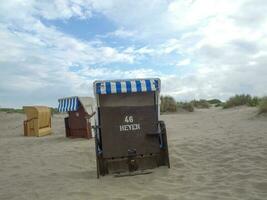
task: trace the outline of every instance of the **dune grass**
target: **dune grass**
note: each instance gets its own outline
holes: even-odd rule
[[[194,100],[190,102],[176,102],[174,98],[170,96],[161,96],[161,112],[175,112],[183,110],[185,110],[189,112],[193,112],[194,108],[201,109],[207,109],[211,107],[212,105],[216,107],[222,107],[223,109],[232,108],[238,106],[247,105],[245,106],[255,107],[259,106],[259,112],[261,113],[266,112],[266,99],[267,97],[261,98],[255,96],[255,97],[252,96],[248,94],[240,94],[229,98],[226,102],[222,102],[222,101],[218,99],[204,100],[206,99]]]
[[[54,114],[58,114],[59,113],[57,108],[51,108],[51,113],[53,117]]]
[[[201,99],[199,100],[195,100],[191,101],[191,103],[195,108],[202,109],[207,109],[211,107],[211,105],[207,100]]]
[[[0,108],[0,112],[13,113],[24,113],[23,109],[8,108]]]
[[[217,107],[224,107],[225,103],[223,102],[219,103],[218,103],[213,106]]]
[[[161,101],[160,110],[162,113],[175,112],[184,110],[189,112],[193,112],[194,111],[194,107],[193,107],[192,103],[184,102],[176,102],[174,98],[170,96],[161,96]]]
[[[8,108],[0,108],[0,112],[11,113],[24,113],[23,109]],[[58,109],[56,108],[51,108],[51,112],[53,114],[51,115],[56,114],[58,113]]]
[[[161,96],[160,99],[161,99],[160,110],[162,112],[176,112],[177,110],[176,102],[173,97],[169,96]]]
[[[267,113],[267,96],[265,97],[264,97],[260,100],[259,107],[259,114],[266,113]]]
[[[236,95],[230,98],[224,103],[223,108],[225,109],[234,107],[239,106],[245,105],[253,107],[258,106],[260,101],[260,98],[256,97],[252,97],[251,95],[240,94],[242,95]]]
[[[217,99],[211,99],[209,100],[206,101],[210,104],[219,105],[222,103],[221,100]]]
[[[192,103],[188,102],[177,102],[177,110],[182,110],[180,109],[188,111],[189,112],[194,112],[194,107]]]

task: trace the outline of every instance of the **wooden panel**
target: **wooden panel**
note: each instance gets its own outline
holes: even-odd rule
[[[88,130],[90,129],[70,129],[69,137],[72,138],[85,138],[90,139],[91,137],[91,131]]]
[[[103,155],[104,158],[120,157],[129,155],[129,150],[136,151],[137,155],[154,153],[158,153],[160,151],[159,146],[159,141],[158,137],[153,136],[149,136],[146,134],[157,133],[157,112],[155,106],[135,106],[127,107],[100,107],[100,114],[101,118],[100,120],[101,132]]]
[[[27,120],[25,122],[25,129],[24,127],[25,132],[24,136],[41,136],[45,135],[50,134],[52,133],[51,126],[51,109],[45,106],[24,106],[23,108],[27,116]]]
[[[81,107],[75,112],[69,112],[69,116],[66,120],[65,122],[66,134],[67,137],[76,138],[88,138],[88,139],[92,137],[91,134],[91,125],[88,121],[87,117],[88,115],[85,111],[83,107]]]
[[[81,107],[77,110],[79,111],[69,112],[69,120],[68,118],[69,124],[69,128],[72,129],[85,129],[87,126],[87,122],[86,117],[85,119],[86,114],[83,108]]]

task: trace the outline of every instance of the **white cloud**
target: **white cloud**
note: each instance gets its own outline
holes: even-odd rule
[[[113,36],[123,38],[136,37],[134,36],[138,33],[132,31],[126,30],[124,28],[120,28],[115,31],[107,34],[106,36]]]
[[[83,77],[98,79],[121,79],[122,77],[127,79],[128,78],[138,78],[153,77],[157,77],[162,75],[161,73],[157,72],[156,73],[153,69],[147,68],[143,68],[139,69],[133,68],[131,71],[118,69],[102,68],[92,68],[88,67],[90,68],[85,68],[79,71],[78,72],[79,75]]]
[[[173,27],[182,28],[195,26],[196,25],[200,25],[204,22],[215,16],[228,16],[237,12],[240,6],[241,2],[242,1],[220,0],[215,1],[211,0],[202,0],[190,1],[186,0],[182,1],[176,0],[178,1],[173,1],[169,4],[168,9],[168,13],[167,11],[168,18],[173,25]]]
[[[42,97],[49,103],[53,105],[54,99],[63,95],[89,94],[89,87],[95,78],[109,78],[157,76],[162,78],[163,94],[170,94],[180,99],[203,98],[220,98],[224,99],[236,93],[249,93],[257,95],[266,95],[267,73],[267,28],[267,4],[265,0],[239,0],[235,1],[227,0],[175,0],[167,1],[155,0],[127,1],[123,0],[89,1],[82,0],[30,1],[15,1],[0,2],[0,64],[1,72],[0,99],[0,105],[17,105],[30,99],[34,102],[42,102],[36,92],[45,91]],[[117,30],[108,34],[103,35],[102,39],[107,37],[133,41],[130,45],[124,44],[117,48],[109,46],[100,39],[96,41],[86,41],[78,39],[59,31],[56,27],[48,26],[42,23],[42,19],[50,20],[54,19],[65,20],[72,18],[78,18],[82,20],[90,20],[94,13],[100,13],[105,16],[117,26]],[[126,70],[122,67],[114,68],[114,63],[127,66],[131,65],[134,70]],[[166,70],[166,63],[178,70],[176,75],[172,70]],[[164,64],[163,69],[155,68],[149,63]],[[73,65],[76,71],[69,70]],[[138,63],[140,68],[134,67]],[[11,99],[18,99],[12,103]]]
[[[187,59],[182,60],[177,63],[177,67],[182,66],[186,66],[190,64],[191,62],[191,60],[187,58]]]
[[[0,35],[1,39],[0,52],[1,84],[0,89],[1,93],[0,106],[21,106],[30,99],[35,99],[35,102],[40,102],[40,92],[48,95],[43,95],[44,99],[52,105],[57,104],[56,99],[61,96],[76,95],[85,95],[92,94],[89,89],[92,83],[92,78],[85,77],[81,74],[73,72],[69,68],[72,66],[78,66],[82,68],[86,68],[92,65],[104,65],[112,63],[133,63],[137,56],[126,51],[124,54],[124,49],[117,49],[101,44],[87,41],[83,41],[65,34],[59,31],[54,27],[49,27],[45,25],[34,15],[36,7],[41,5],[32,1],[27,4],[22,2],[4,5],[0,5],[0,16],[3,17],[0,21]],[[75,15],[63,10],[62,13],[57,14],[61,16],[54,16],[50,15],[58,9],[51,8],[46,11],[51,13],[39,13],[42,17],[51,18],[67,18]],[[9,11],[14,8],[18,9],[18,17]],[[60,10],[61,1],[55,2]],[[19,10],[19,6],[24,6],[25,10]],[[111,69],[109,74],[114,73]],[[65,3],[62,8],[65,9]]]
[[[265,1],[223,1],[228,5],[220,6],[220,1],[214,1],[210,5],[208,1],[195,1],[192,6],[188,6],[188,10],[184,10],[180,13],[177,11],[181,9],[181,1],[173,2],[177,7],[172,8],[174,13],[178,13],[172,22],[177,24],[181,30],[185,30],[181,37],[172,39],[166,42],[164,50],[168,53],[175,52],[183,58],[188,58],[195,60],[190,63],[194,66],[192,72],[185,76],[175,76],[166,78],[167,85],[172,84],[175,86],[165,88],[165,92],[169,93],[180,99],[205,98],[220,98],[225,99],[230,96],[237,93],[249,93],[255,95],[267,95],[266,91],[262,86],[267,84],[266,52],[267,48],[267,39],[266,41],[267,29],[262,26],[267,24],[267,17],[262,14],[267,11],[267,5]],[[202,2],[203,7],[197,6],[200,13],[193,13],[194,9],[192,8]],[[254,23],[247,19],[255,19],[259,19]],[[180,63],[186,62],[186,60],[181,60]],[[253,7],[254,12],[250,11]],[[250,12],[244,12],[248,10],[249,8]],[[261,55],[259,59],[258,55]]]

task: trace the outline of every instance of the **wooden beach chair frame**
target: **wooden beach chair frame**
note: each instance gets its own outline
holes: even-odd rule
[[[143,170],[152,169],[161,166],[165,166],[170,167],[167,138],[165,123],[159,120],[160,92],[160,79],[129,79],[125,80],[94,81],[94,91],[97,105],[96,112],[96,123],[94,127],[95,133],[95,145],[97,169],[97,177],[109,174],[118,174],[127,173],[131,175],[136,172],[142,172]]]
[[[39,137],[51,134],[52,133],[51,122],[51,110],[49,107],[43,106],[24,106],[23,109],[27,117],[23,124],[24,124],[24,136],[35,136]]]
[[[67,97],[59,99],[58,102],[59,102],[58,109],[59,112],[67,112],[69,116],[64,118],[66,137],[71,138],[82,138],[91,139],[93,135],[92,136],[91,123],[91,119],[95,113],[94,110],[94,99],[91,97],[79,97],[76,96],[72,97]]]

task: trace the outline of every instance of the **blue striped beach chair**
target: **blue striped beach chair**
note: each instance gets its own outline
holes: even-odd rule
[[[95,124],[94,123],[94,119],[93,116],[95,113],[94,108],[95,110],[94,99],[91,97],[79,97],[75,96],[73,97],[69,97],[61,98],[57,101],[59,102],[58,107],[58,111],[64,113],[68,112],[68,117],[64,118],[65,125],[66,137],[73,138],[85,138],[89,139],[92,138],[91,123]]]
[[[95,133],[95,140],[97,168],[97,176],[109,174],[114,174],[117,176],[138,174],[143,173],[147,173],[147,169],[151,169],[161,166],[166,166],[170,167],[166,130],[164,122],[159,120],[160,110],[160,92],[161,84],[160,79],[154,78],[148,79],[135,79],[99,81],[94,81],[94,90],[96,101],[96,123],[94,127]]]

